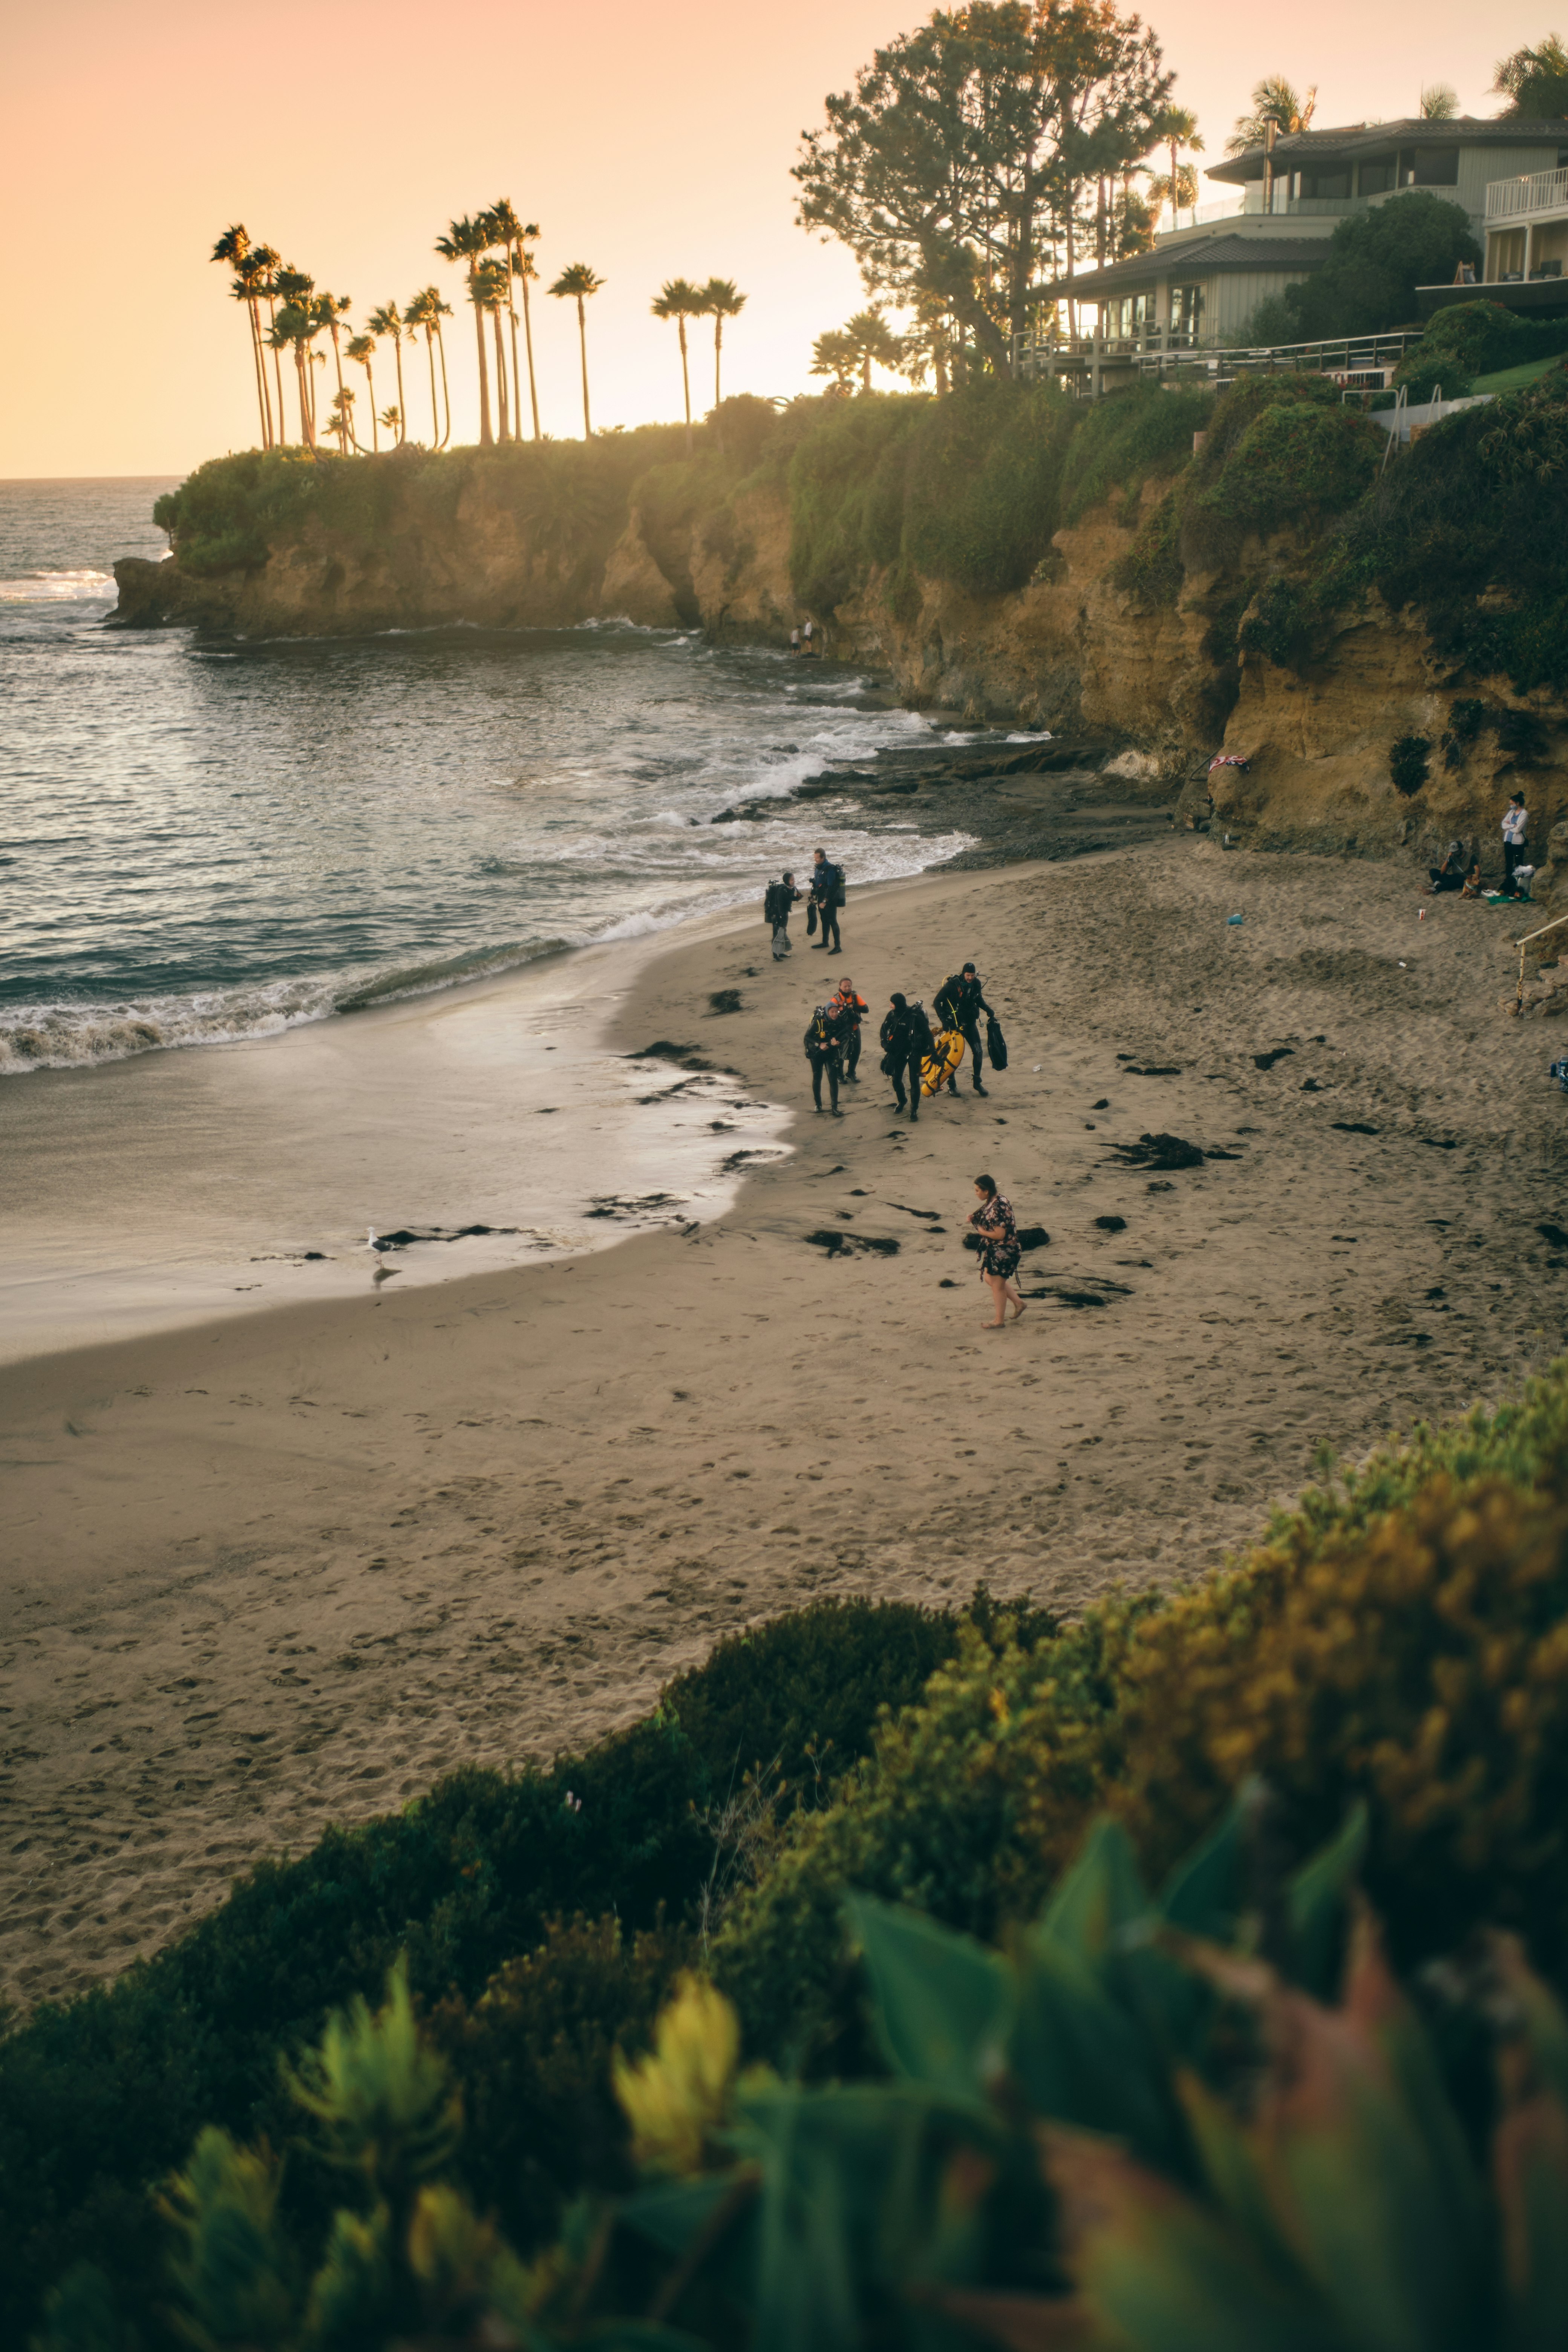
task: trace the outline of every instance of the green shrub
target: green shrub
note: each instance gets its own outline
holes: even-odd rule
[[[1054,384],[1033,386],[985,378],[926,408],[910,445],[902,550],[918,571],[979,594],[998,594],[1024,585],[1047,550],[1056,529],[1064,458],[1076,421],[1072,404]]]
[[[1215,406],[1214,396],[1203,389],[1164,388],[1151,382],[1113,394],[1093,404],[1071,437],[1065,462],[1060,520],[1071,526],[1092,506],[1119,495],[1121,520],[1136,521],[1139,495],[1145,481],[1179,473],[1192,457],[1194,434],[1207,427]]]
[[[1287,289],[1284,298],[1298,321],[1298,341],[1381,332],[1416,319],[1416,288],[1452,283],[1458,262],[1479,263],[1482,257],[1461,206],[1423,190],[1411,190],[1341,220],[1334,228],[1326,262],[1309,278]]]
[[[1216,567],[1234,557],[1246,535],[1310,528],[1357,501],[1373,483],[1384,448],[1383,433],[1359,414],[1342,405],[1324,378],[1271,376],[1238,385],[1220,406],[1230,432],[1213,456],[1206,443],[1183,488],[1183,554]]]
[[[790,565],[794,592],[806,609],[826,615],[860,592],[873,565],[892,563],[899,554],[903,524],[904,475],[909,442],[928,403],[922,395],[864,394],[853,399],[823,403],[791,458],[788,478],[792,530]]]
[[[1429,739],[1407,734],[1396,740],[1390,749],[1389,773],[1395,789],[1407,797],[1413,796],[1422,789],[1427,780],[1430,748]]]
[[[653,1717],[547,1769],[458,1771],[401,1813],[328,1834],[300,1860],[259,1864],[221,1907],[151,1960],[66,2007],[45,2006],[0,2044],[0,2210],[7,2220],[7,2260],[0,2269],[0,2344],[24,2342],[42,2287],[90,2254],[130,2281],[146,2275],[146,2186],[178,2160],[204,2124],[282,2139],[289,2121],[278,2068],[310,2041],[330,2008],[376,1988],[401,1950],[420,1999],[476,2000],[498,1969],[548,1944],[553,1918],[615,1915],[630,1934],[684,1917],[714,1865],[714,1839],[700,1812],[727,1796],[746,1764],[779,1760],[788,1802],[868,1752],[879,1706],[903,1706],[957,1642],[957,1616],[890,1603],[824,1601],[718,1644],[707,1664],[675,1679]],[[547,1966],[564,1979],[550,1998],[570,2004],[571,1940]]]
[[[1568,1368],[1560,1364],[1517,1404],[1390,1450],[1275,1521],[1260,1550],[1160,1603],[1121,1597],[1098,1604],[1056,1642],[1032,1653],[973,1633],[826,1809],[798,1822],[765,1880],[735,1911],[715,1946],[715,1971],[744,2019],[749,2047],[829,2072],[860,2057],[862,2031],[837,1921],[841,1890],[855,1885],[983,1937],[1037,1904],[1095,1808],[1106,1803],[1130,1822],[1154,1869],[1164,1869],[1248,1771],[1278,1789],[1298,1843],[1325,1835],[1358,1797],[1378,1808],[1367,1881],[1401,1953],[1412,1962],[1454,1945],[1477,1917],[1519,1927],[1557,1982],[1568,1978]]]

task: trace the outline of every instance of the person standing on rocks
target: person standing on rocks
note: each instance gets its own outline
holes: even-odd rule
[[[971,1213],[969,1222],[981,1238],[980,1276],[991,1288],[995,1308],[994,1318],[982,1328],[1000,1329],[1008,1319],[1005,1309],[1010,1300],[1014,1305],[1013,1322],[1020,1318],[1026,1304],[1015,1278],[1021,1258],[1014,1214],[1009,1201],[1000,1194],[993,1176],[981,1173],[973,1181],[979,1205]]]
[[[972,1050],[973,1091],[982,1097],[988,1093],[981,1079],[985,1062],[978,1028],[978,1015],[983,1012],[994,1019],[994,1013],[984,997],[983,988],[973,961],[965,961],[961,971],[945,980],[934,999],[937,1014],[946,1026],[962,1034]],[[948,1078],[948,1092],[957,1095],[956,1072]]]
[[[782,961],[793,952],[787,927],[790,910],[804,896],[795,887],[793,873],[786,870],[780,880],[770,883],[764,895],[764,919],[772,928],[772,955],[775,961]]]
[[[1528,823],[1528,813],[1523,795],[1517,792],[1510,794],[1509,806],[1501,824],[1504,867],[1504,894],[1510,897],[1516,892],[1516,867],[1524,861]]]
[[[879,1034],[883,1050],[882,1068],[892,1081],[898,1112],[905,1109],[905,1081],[907,1076],[910,1123],[918,1121],[921,1091],[922,1063],[929,1056],[934,1056],[935,1043],[925,1009],[919,1000],[911,1006],[901,992],[893,992]]]
[[[816,1006],[802,1044],[811,1068],[814,1101],[816,1113],[822,1113],[822,1078],[826,1072],[829,1085],[832,1117],[841,1117],[838,1099],[846,1025],[845,1014],[836,1002]]]

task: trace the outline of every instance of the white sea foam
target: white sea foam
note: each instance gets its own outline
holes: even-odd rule
[[[117,591],[112,574],[95,570],[83,569],[71,571],[40,571],[0,580],[0,604],[25,604],[113,601]]]

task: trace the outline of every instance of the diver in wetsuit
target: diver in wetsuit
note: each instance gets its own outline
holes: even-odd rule
[[[981,1079],[985,1061],[978,1030],[978,1017],[981,1012],[994,1019],[994,1011],[985,1001],[974,964],[971,961],[943,982],[934,1000],[937,1013],[946,1026],[963,1034],[973,1052],[973,1089],[982,1097],[988,1093]],[[956,1072],[948,1076],[948,1092],[957,1094]]]
[[[910,1121],[918,1120],[921,1088],[922,1060],[935,1054],[935,1043],[924,1007],[918,1000],[911,1006],[902,993],[891,994],[889,1009],[881,1024],[879,1037],[884,1052],[883,1068],[892,1080],[898,1111],[905,1109],[905,1082],[907,1075]]]

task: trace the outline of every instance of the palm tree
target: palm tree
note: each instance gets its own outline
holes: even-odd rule
[[[1159,132],[1169,149],[1170,174],[1164,188],[1173,207],[1173,230],[1179,226],[1179,204],[1184,198],[1196,210],[1197,179],[1195,165],[1180,165],[1179,152],[1184,149],[1195,153],[1204,152],[1205,142],[1199,132],[1196,116],[1185,107],[1166,108],[1158,124]],[[1152,193],[1160,194],[1161,183],[1155,181]],[[1185,194],[1190,184],[1192,194]]]
[[[342,406],[343,383],[340,339],[341,331],[351,305],[351,298],[323,294],[316,299],[314,309],[319,321],[330,333],[332,346],[341,414],[338,426],[342,454],[347,456],[347,436],[345,429],[347,412]]]
[[[442,300],[438,289],[433,286],[421,289],[406,307],[405,321],[411,328],[423,330],[426,341],[432,405],[432,448],[444,448],[450,436],[451,421],[441,321],[443,317],[451,315],[450,307]],[[441,382],[447,423],[443,433],[437,403],[436,368],[437,349],[440,354]]]
[[[568,266],[547,290],[552,298],[575,299],[579,324],[584,425],[584,439],[592,435],[585,334],[585,299],[599,291],[606,281],[597,277],[589,265],[579,263]]]
[[[733,281],[714,277],[709,279],[701,290],[700,308],[702,314],[712,317],[714,324],[715,376],[714,409],[717,414],[721,402],[721,352],[724,320],[737,317],[745,305],[747,297],[740,292]]]
[[[509,199],[501,198],[484,217],[492,233],[492,241],[505,247],[507,274],[522,278],[526,313],[528,275],[537,274],[521,266],[526,258],[526,240],[538,236],[538,225],[523,224]],[[507,307],[510,327],[511,368],[513,390],[512,416],[512,438],[520,442],[521,437],[521,389],[517,337],[518,317],[510,299],[509,285]],[[539,439],[536,399],[534,408],[534,438]],[[532,386],[531,342],[529,336],[531,393]]]
[[[475,311],[479,363],[481,447],[494,446],[490,420],[488,364],[484,329],[484,304],[475,298],[475,276],[479,258],[488,251],[491,239],[483,220],[464,216],[450,223],[447,235],[437,240],[435,249],[444,259],[467,263],[469,298]]]
[[[829,331],[815,340],[810,374],[832,377],[832,390],[847,394],[853,389],[858,357],[847,334],[841,331]]]
[[[216,243],[209,259],[233,267],[237,273],[231,283],[232,298],[247,306],[264,448],[271,447],[271,428],[259,318],[258,282],[264,273],[262,267],[252,256],[249,236],[243,224],[231,224]]]
[[[1267,122],[1274,121],[1279,133],[1289,134],[1309,130],[1315,110],[1317,86],[1310,86],[1303,100],[1281,75],[1264,76],[1251,92],[1252,113],[1237,119],[1234,135],[1226,142],[1226,152],[1235,156],[1267,144]]]
[[[879,311],[868,309],[854,315],[847,323],[844,331],[850,351],[860,371],[862,391],[868,394],[871,389],[870,373],[873,362],[891,369],[897,366],[901,356],[901,345]]]
[[[692,432],[686,325],[687,318],[703,313],[703,296],[697,287],[683,278],[667,281],[651,305],[652,316],[660,320],[675,320],[677,323],[682,372],[685,415],[685,447],[688,457],[691,455]]]
[[[351,361],[363,365],[366,373],[373,429],[373,453],[378,453],[379,444],[376,429],[373,365],[375,350],[374,334],[366,332],[353,337],[346,345],[346,355]]]
[[[374,337],[391,336],[394,349],[398,391],[397,407],[400,420],[405,412],[402,360],[402,345],[405,322],[394,299],[373,311],[368,321],[369,333]]]
[[[380,422],[396,432],[400,446],[404,438],[402,412],[396,404],[391,404],[382,412]]]
[[[329,409],[327,428],[338,436],[342,454],[346,457],[351,440],[359,447],[353,433],[352,411],[356,396],[352,387],[342,388]]]
[[[279,292],[277,274],[280,267],[279,256],[275,248],[263,245],[253,248],[249,259],[258,266],[261,273],[257,281],[258,296],[268,303],[269,330],[275,322]],[[279,350],[273,346],[273,371],[277,390],[276,439],[279,446],[287,446],[286,420],[283,397],[280,356]]]
[[[519,244],[512,256],[512,270],[521,285],[525,344],[529,376],[533,437],[536,443],[542,440],[531,335],[529,285],[539,274],[527,242]],[[540,234],[537,223],[524,226],[524,239],[536,239]]]
[[[502,337],[501,313],[510,304],[510,278],[509,262],[489,257],[480,262],[475,275],[475,299],[492,318],[496,361],[498,439],[504,446],[510,437],[509,390],[505,347]]]
[[[313,388],[310,379],[311,345],[321,326],[312,308],[298,300],[286,298],[280,304],[268,341],[274,352],[291,351],[296,369],[301,441],[313,453],[316,446]],[[281,274],[295,279],[300,273],[289,272]]]
[[[1537,47],[1522,47],[1497,63],[1492,91],[1510,100],[1505,113],[1513,117],[1546,120],[1561,118],[1568,109],[1568,49],[1556,33],[1548,34]]]
[[[1452,121],[1461,112],[1458,94],[1452,85],[1442,81],[1423,87],[1419,100],[1419,118],[1427,121]]]
[[[1164,174],[1155,175],[1150,182],[1150,194],[1158,207],[1171,204],[1173,227],[1179,224],[1179,206],[1195,207],[1199,190],[1196,166],[1191,163],[1181,163],[1173,179]]]

